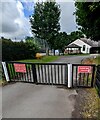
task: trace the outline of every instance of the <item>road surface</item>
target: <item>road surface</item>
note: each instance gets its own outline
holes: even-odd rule
[[[3,118],[71,118],[72,114],[72,113],[74,110],[74,105],[75,101],[73,97],[74,95],[78,95],[77,94],[75,90],[71,90],[64,88],[60,88],[56,86],[41,85],[37,85],[26,83],[15,83],[17,84],[6,85],[8,86],[3,87],[3,94],[2,110],[2,114]]]
[[[83,59],[89,58],[97,55],[79,55],[81,56],[77,55],[72,55],[74,56],[70,55],[72,56],[65,56],[59,57],[61,58],[57,60],[54,62],[61,63],[67,63],[76,64],[80,64]]]
[[[72,113],[74,110],[74,105],[75,101],[74,96],[77,95],[76,90],[69,89],[59,86],[60,87],[49,85],[38,85],[26,83],[13,83],[15,84],[6,85],[2,90],[2,117],[5,118],[72,118]],[[66,57],[62,57],[58,60],[54,62],[76,63],[80,63],[83,58],[86,58],[90,56],[64,56]]]

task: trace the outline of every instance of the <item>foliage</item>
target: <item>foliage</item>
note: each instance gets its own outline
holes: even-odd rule
[[[65,46],[69,44],[69,39],[67,33],[63,32],[61,32],[57,34],[56,39],[54,42],[55,45],[53,46],[55,46],[54,49],[58,49],[62,51],[63,53],[64,51]]]
[[[34,58],[36,53],[38,49],[37,46],[36,47],[34,43],[33,45],[31,41],[31,43],[29,42],[22,42],[24,41],[18,42],[14,42],[10,40],[6,39],[2,39],[2,60],[5,61],[10,61],[22,59],[27,59]]]
[[[71,32],[69,36],[70,42],[72,42],[76,40],[77,39],[84,37],[84,34],[80,31],[75,31]]]
[[[73,31],[75,32],[71,32],[68,36],[66,32],[59,32],[56,37],[56,40],[54,42],[55,46],[54,44],[54,49],[58,49],[62,51],[63,53],[65,49],[65,45],[66,46],[75,40],[79,38],[84,37],[83,33],[79,31]]]
[[[76,16],[76,21],[79,26],[80,26],[79,29],[85,34],[86,34],[87,37],[97,41],[100,39],[100,17],[99,13],[100,9],[100,1],[98,2],[75,2],[76,10],[75,14]]]
[[[35,44],[36,49],[37,48],[39,48],[39,46],[40,46],[38,42],[36,42],[36,39],[32,37],[27,36],[25,40],[25,43],[29,45],[31,49]]]
[[[52,48],[56,47],[53,45],[55,45],[54,42],[57,34],[60,29],[59,18],[60,20],[60,10],[59,6],[56,2],[52,2],[49,0],[46,2],[40,2],[42,3],[37,2],[34,8],[35,8],[34,11],[34,13],[30,19],[32,31],[33,35],[34,34],[34,32],[36,37],[44,40],[47,41],[48,45]]]

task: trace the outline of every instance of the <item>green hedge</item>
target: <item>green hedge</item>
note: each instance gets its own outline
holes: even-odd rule
[[[37,51],[38,53],[38,49],[36,45],[35,44],[31,44],[28,42],[21,42],[23,41],[19,42],[12,42],[12,41],[7,39],[3,39],[2,42],[2,60],[5,61],[13,61],[23,59],[30,59],[35,58],[35,55]]]

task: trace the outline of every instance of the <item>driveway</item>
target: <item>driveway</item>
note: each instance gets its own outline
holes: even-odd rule
[[[72,116],[72,112],[74,109],[74,105],[75,101],[74,99],[74,95],[78,95],[77,94],[75,90],[71,90],[64,88],[60,86],[56,87],[58,86],[42,85],[37,85],[25,83],[14,83],[16,84],[11,84],[4,87],[3,86],[2,94],[3,92],[2,105],[2,114],[3,118],[71,118]]]
[[[70,89],[66,89],[68,88],[60,86],[44,85],[38,85],[26,83],[13,83],[15,84],[10,84],[3,87],[2,92],[2,117],[5,118],[72,118],[72,112],[74,111],[75,101],[75,96],[77,95],[76,90]],[[89,56],[64,56],[66,57],[62,57],[56,61],[54,62],[76,63],[80,63],[83,58],[91,57]]]
[[[59,57],[61,58],[57,60],[54,62],[61,63],[67,63],[76,64],[80,64],[83,59],[89,58],[97,55],[79,55],[81,56],[76,55],[72,55],[70,56],[65,56]]]

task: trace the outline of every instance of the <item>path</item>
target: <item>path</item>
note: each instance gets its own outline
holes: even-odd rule
[[[74,110],[74,102],[75,102],[72,96],[76,95],[78,94],[74,91],[76,90],[70,90],[65,88],[61,88],[61,85],[60,88],[56,86],[44,85],[37,85],[25,83],[18,83],[14,84],[8,85],[4,87],[2,92],[3,94],[2,98],[3,96],[2,108],[3,118],[71,118],[73,110]]]
[[[76,64],[80,64],[82,60],[87,58],[95,56],[96,55],[83,55],[77,56],[79,55],[72,55],[74,56],[70,55],[72,56],[63,56],[59,58],[59,59],[54,62],[57,63],[55,62],[60,63],[67,63]]]

